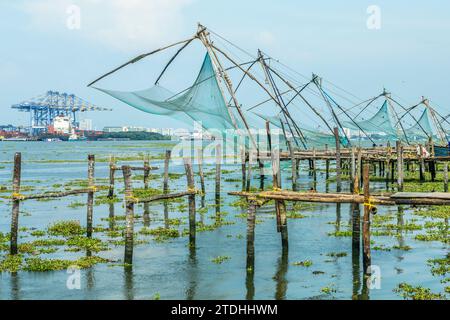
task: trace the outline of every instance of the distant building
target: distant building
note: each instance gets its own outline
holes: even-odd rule
[[[103,130],[105,133],[109,133],[124,132],[123,127],[104,127]]]
[[[92,131],[93,128],[92,123],[92,119],[81,119],[79,123],[79,130],[86,131]]]

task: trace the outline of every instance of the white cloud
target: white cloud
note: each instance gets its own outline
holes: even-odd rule
[[[87,39],[110,46],[116,49],[127,51],[134,51],[145,47],[150,48],[179,38],[190,33],[183,30],[183,9],[190,4],[192,0],[71,0],[43,0],[39,1],[25,0],[22,7],[25,12],[29,14],[32,27],[47,32],[73,32]],[[73,5],[80,7],[81,30],[69,30],[66,23],[70,16],[66,9]]]

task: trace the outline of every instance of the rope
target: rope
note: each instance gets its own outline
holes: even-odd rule
[[[23,195],[19,193],[12,193],[12,195],[11,195],[14,200],[23,200],[25,199],[25,195]]]
[[[373,198],[369,197],[367,202],[364,202],[364,206],[367,206],[369,210],[372,210],[374,207],[376,210],[376,207],[373,202],[374,202]]]

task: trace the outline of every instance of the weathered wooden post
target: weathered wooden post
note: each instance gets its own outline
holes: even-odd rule
[[[364,185],[364,205],[363,228],[363,265],[364,273],[367,273],[367,269],[371,264],[371,259],[370,236],[370,216],[372,208],[372,205],[370,197],[369,172],[369,164],[365,164],[364,167],[363,177]]]
[[[246,153],[245,145],[244,143],[241,147],[241,162],[242,180],[242,191],[245,191],[246,189],[246,158],[247,160]]]
[[[355,253],[357,252],[359,257],[361,236],[360,233],[361,224],[360,217],[360,207],[359,203],[353,203],[351,204],[352,216],[352,247],[353,251],[351,251]]]
[[[317,148],[313,147],[313,157],[312,162],[313,178],[313,182],[314,190],[318,189],[317,188],[317,182],[316,159],[316,149]]]
[[[337,192],[341,192],[341,161],[340,144],[339,131],[337,127],[334,128],[334,133],[336,144],[336,184]]]
[[[115,158],[114,156],[110,156],[109,167],[109,183],[108,198],[111,199],[114,197],[115,179]]]
[[[216,161],[215,182],[215,196],[216,206],[220,206],[220,201],[221,195],[220,197],[221,181],[221,172],[222,152],[222,147],[220,143],[216,145],[215,153]],[[249,166],[250,168],[250,163]]]
[[[404,165],[403,160],[403,147],[400,140],[396,142],[397,158],[397,177],[398,191],[403,191],[404,172],[403,169]]]
[[[326,165],[326,180],[330,179],[329,178],[329,175],[330,161],[328,158],[328,144],[325,144],[325,148],[326,160],[325,167]]]
[[[169,164],[171,156],[171,150],[166,150],[164,164],[164,173],[163,188],[163,192],[166,193],[169,191],[168,183],[169,179]]]
[[[277,217],[277,229],[281,234],[282,243],[283,247],[288,245],[288,234],[287,225],[286,208],[284,200],[275,200],[275,204]],[[273,180],[273,190],[281,189],[280,176],[280,151],[275,149],[271,151],[272,158]]]
[[[297,191],[297,167],[295,155],[293,147],[292,149],[291,141],[287,141],[287,142],[290,146],[289,147],[291,160],[292,174],[291,179],[292,177],[292,189],[293,191]]]
[[[354,187],[356,172],[356,157],[355,153],[356,153],[355,147],[352,147],[351,151],[351,155],[350,174],[350,188],[351,192],[354,192]]]
[[[246,262],[247,269],[247,273],[254,273],[254,262],[255,258],[254,253],[255,225],[256,217],[256,210],[257,206],[256,199],[249,199],[249,204],[247,212],[247,264]]]
[[[196,219],[195,196],[195,187],[194,176],[190,157],[184,157],[184,163],[187,179],[187,183],[188,191],[193,192],[188,196],[189,218],[189,244],[190,248],[195,247],[196,231]]]
[[[419,178],[421,182],[424,182],[425,180],[425,173],[424,175],[425,169],[425,163],[423,155],[423,148],[421,144],[419,144]]]
[[[444,162],[444,192],[448,192],[448,181],[449,177],[448,172],[448,162]]]
[[[201,148],[197,150],[197,155],[199,172],[200,180],[201,187],[202,197],[204,197],[206,191],[205,190],[205,181],[203,169],[203,151]]]
[[[254,159],[254,154],[251,149],[249,150],[248,155],[247,171],[246,178],[246,186],[245,190],[248,192],[249,191],[251,186],[252,172],[252,166]]]
[[[386,176],[386,187],[388,187],[389,183],[391,168],[391,156],[392,152],[391,150],[390,143],[389,141],[387,145],[386,156],[386,167],[387,169],[385,173],[386,173],[385,178]]]
[[[143,167],[144,165],[144,173],[143,177],[144,187],[146,189],[148,189],[148,183],[150,171],[150,167],[148,155],[144,158]]]
[[[18,231],[20,204],[20,195],[21,173],[21,153],[15,153],[14,160],[13,182],[12,191],[13,192],[12,197],[12,216],[11,223],[10,246],[10,254],[15,256],[18,252],[18,243],[17,245],[18,237]]]
[[[123,165],[122,170],[124,179],[125,189],[125,202],[126,218],[125,241],[124,264],[129,265],[133,264],[134,232],[134,205],[135,201],[133,197],[133,193],[132,182],[131,176],[132,174],[130,166]]]
[[[94,176],[95,156],[93,155],[88,155],[88,188],[90,189],[87,196],[87,225],[86,234],[88,238],[92,237],[93,227],[93,207],[95,187]]]

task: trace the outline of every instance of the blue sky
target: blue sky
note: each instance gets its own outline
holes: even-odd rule
[[[142,113],[85,85],[93,79],[136,55],[194,34],[199,21],[249,51],[254,52],[260,48],[302,73],[308,75],[315,72],[362,98],[378,95],[384,86],[411,104],[417,103],[421,95],[429,96],[443,114],[450,113],[449,85],[450,81],[450,18],[450,2],[433,0],[416,4],[406,0],[388,1],[285,1],[125,0],[0,0],[0,31],[2,42],[0,49],[0,123],[26,124],[27,116],[10,109],[11,105],[51,89],[73,93],[97,105],[113,108],[114,112],[88,113],[84,117],[93,119],[94,125],[99,129],[106,125],[137,125],[151,127],[175,127],[181,125],[173,120]],[[144,62],[99,84],[100,87],[119,89],[141,89],[150,86],[166,57]],[[369,30],[365,24],[369,16],[366,11],[369,5],[378,5],[381,10],[381,30]],[[67,8],[74,3],[81,9],[81,30],[70,30],[66,26],[68,16]],[[187,74],[194,74],[197,64],[177,63],[176,79]]]

